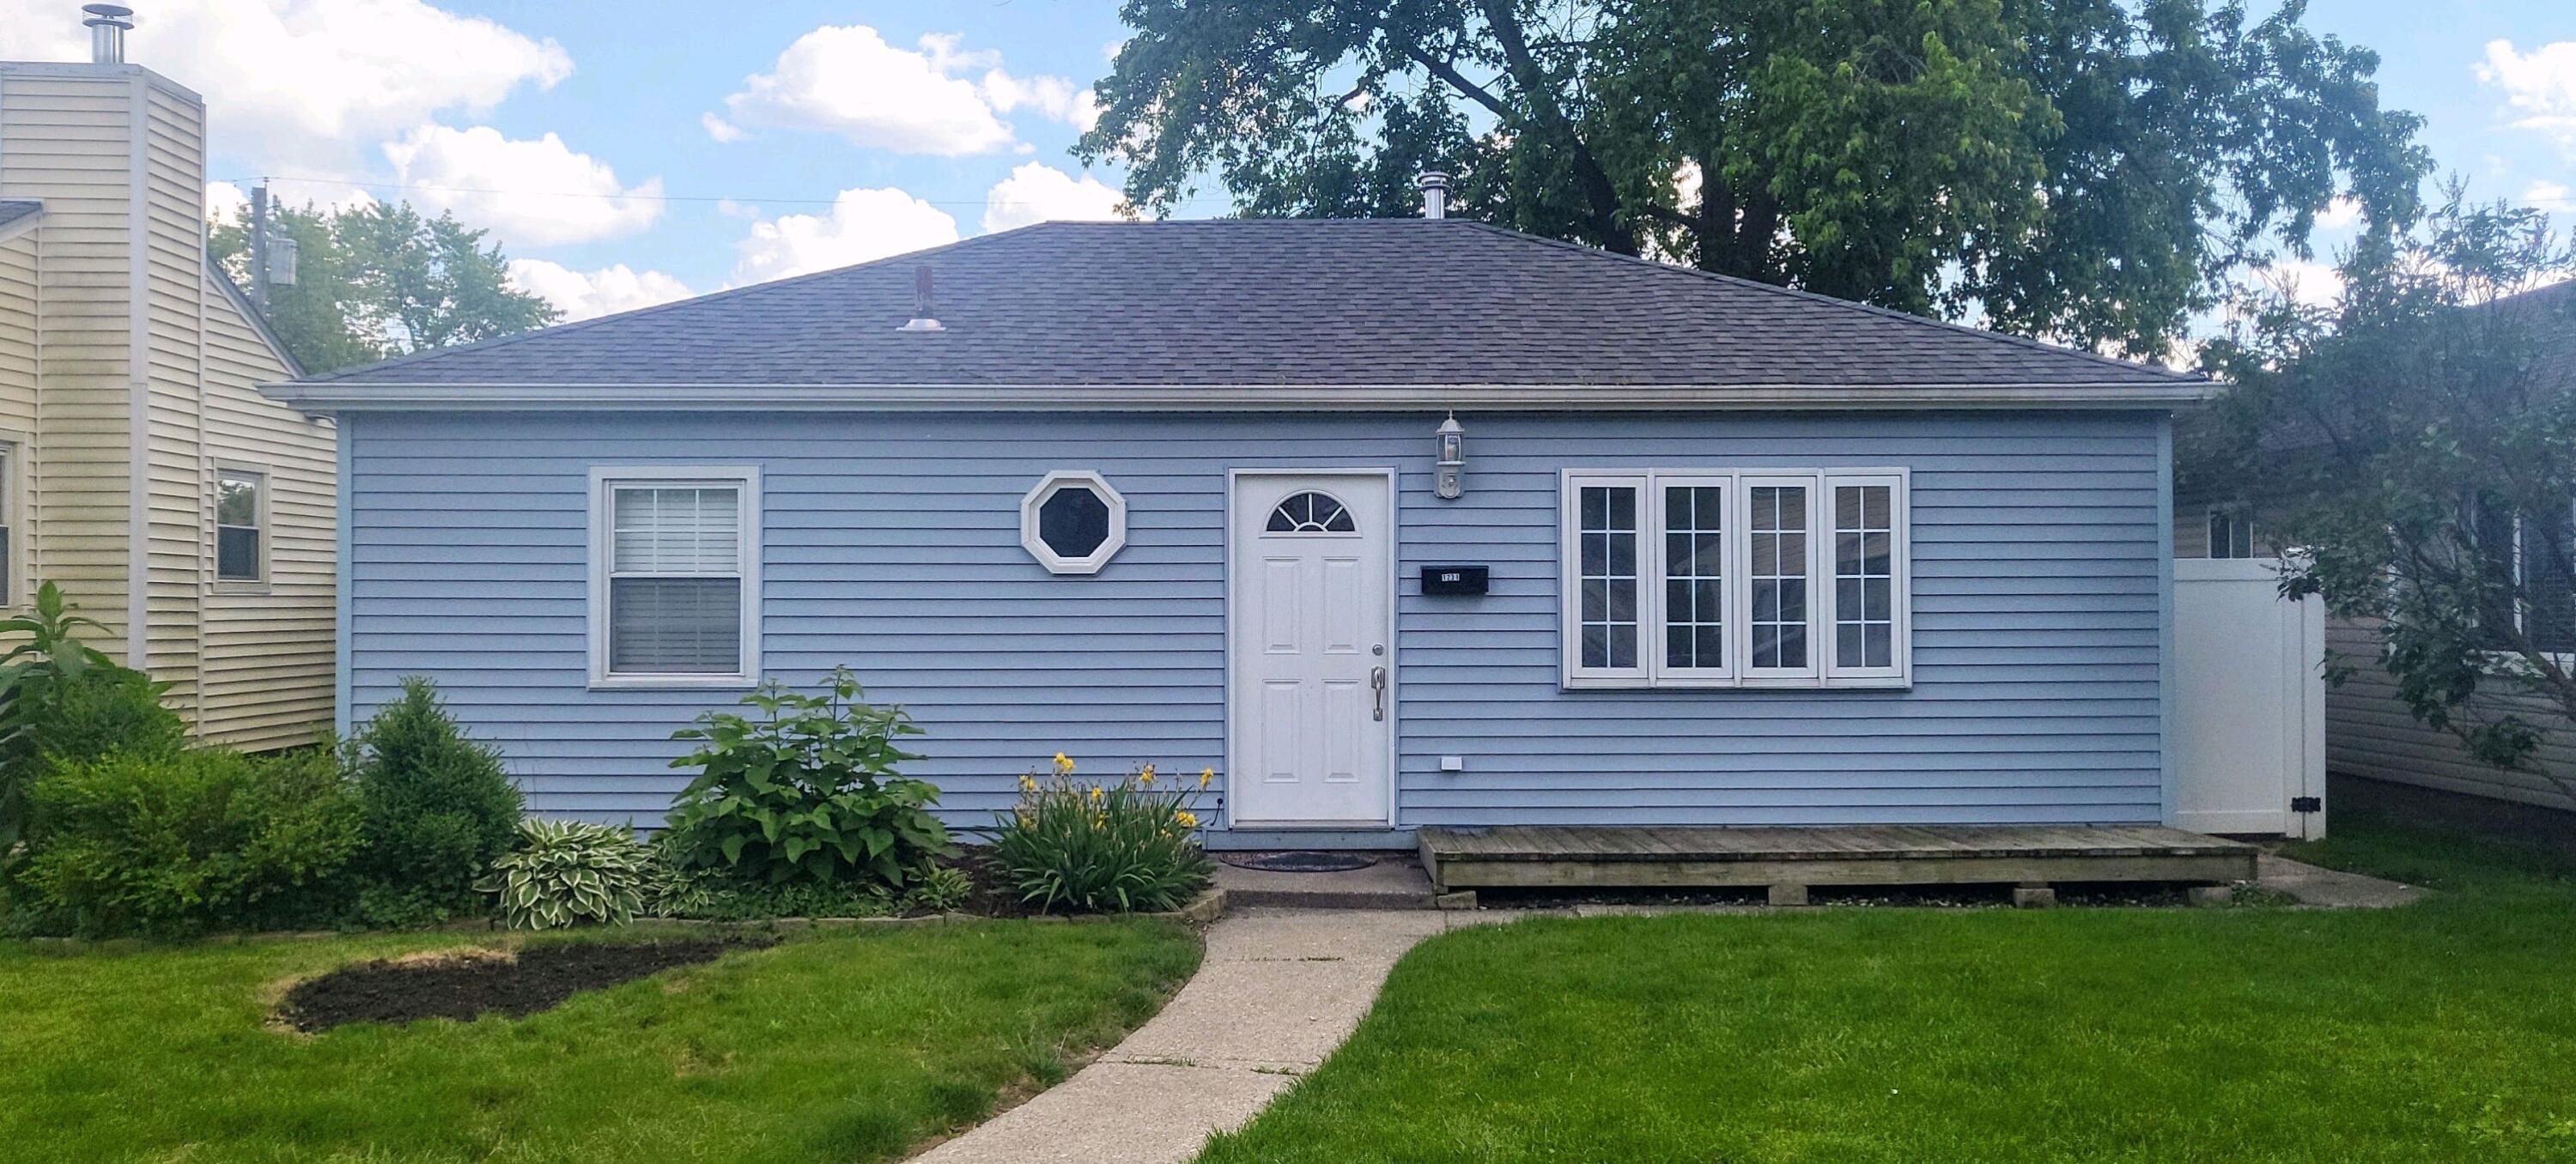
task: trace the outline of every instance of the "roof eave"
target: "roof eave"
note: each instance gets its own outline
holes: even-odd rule
[[[1416,385],[1027,385],[419,384],[302,380],[261,386],[272,399],[316,415],[363,411],[1046,411],[1413,411],[1458,408],[1498,411],[2069,409],[2170,409],[2202,403],[2219,390],[2213,381],[2178,378],[2168,382],[1939,385],[1935,386],[1438,384]]]

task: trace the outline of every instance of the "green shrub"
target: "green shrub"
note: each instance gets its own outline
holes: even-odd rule
[[[93,710],[102,684],[122,690],[129,681],[142,684],[156,707],[159,688],[140,675],[119,667],[103,653],[78,641],[81,631],[105,629],[94,620],[74,614],[54,582],[41,583],[26,615],[0,619],[0,637],[24,637],[0,657],[0,858],[5,858],[26,833],[29,787],[42,769],[42,753],[51,736],[60,733],[67,700]],[[87,737],[74,746],[89,747]]]
[[[705,869],[680,873],[677,881],[664,881],[657,887],[661,892],[648,903],[648,912],[655,917],[722,922],[751,922],[790,918],[865,918],[893,916],[906,911],[902,903],[882,886],[852,882],[829,884],[800,881],[777,883],[745,883]]]
[[[325,752],[254,758],[218,748],[155,755],[120,753],[50,769],[33,784],[30,850],[20,883],[38,907],[83,934],[182,934],[222,928],[334,925],[345,913],[347,864],[360,845],[359,813],[337,763]]]
[[[672,765],[703,769],[681,794],[669,819],[672,850],[682,868],[723,870],[747,882],[830,884],[853,880],[895,890],[933,858],[954,851],[946,830],[927,808],[938,799],[934,785],[894,776],[898,762],[920,758],[895,747],[896,736],[921,734],[901,707],[877,708],[864,702],[861,685],[845,666],[827,677],[823,694],[802,695],[772,681],[740,701],[760,712],[757,718],[729,712],[708,712],[674,738],[704,741],[697,750]]]
[[[934,865],[923,870],[903,895],[900,904],[905,913],[921,912],[944,913],[961,910],[971,901],[974,888],[972,878],[963,870],[952,866]]]
[[[523,796],[507,776],[497,751],[469,739],[444,707],[428,679],[404,678],[401,698],[383,707],[352,741],[349,759],[364,820],[360,913],[370,924],[390,927],[421,926],[479,910],[482,902],[474,887],[498,857],[512,849],[523,808]]]
[[[567,927],[587,922],[626,925],[640,909],[652,854],[630,829],[580,822],[531,819],[520,823],[518,848],[494,861],[490,875],[476,887],[496,896],[502,919],[509,928],[538,930]]]
[[[1178,909],[1207,885],[1213,866],[1197,841],[1196,790],[1172,781],[1157,787],[1158,777],[1150,764],[1113,784],[1077,782],[1072,761],[1058,753],[1049,779],[1023,776],[1020,804],[997,819],[987,854],[1007,882],[1037,909],[1101,912],[1160,911]],[[1211,771],[1198,777],[1198,790],[1212,779]]]
[[[90,668],[82,676],[63,685],[50,715],[33,726],[32,741],[42,763],[49,766],[81,763],[120,753],[166,758],[187,747],[187,728],[178,715],[163,706],[159,698],[168,685],[125,667]]]

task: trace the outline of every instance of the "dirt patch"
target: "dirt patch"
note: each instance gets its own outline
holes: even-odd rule
[[[556,1007],[579,992],[613,986],[682,966],[705,962],[732,951],[763,947],[771,942],[750,938],[544,944],[516,951],[443,951],[357,964],[296,985],[286,993],[278,1017],[295,1030],[312,1033],[351,1022],[401,1023],[430,1018],[471,1019],[490,1012],[517,1018]]]

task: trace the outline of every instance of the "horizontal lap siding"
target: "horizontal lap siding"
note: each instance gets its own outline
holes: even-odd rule
[[[1223,765],[1225,469],[1252,465],[1398,467],[1400,824],[2150,821],[2159,813],[2158,617],[2163,561],[2154,419],[2116,416],[1470,417],[1468,496],[1446,503],[1430,496],[1430,417],[442,416],[379,414],[353,419],[342,436],[352,442],[352,707],[362,717],[411,672],[436,677],[461,716],[507,752],[540,810],[653,821],[681,782],[668,732],[732,693],[585,691],[586,481],[590,466],[655,461],[763,466],[766,670],[798,682],[846,661],[882,700],[905,702],[928,730],[917,771],[940,782],[958,819],[973,823],[1009,802],[1014,777],[1061,747],[1098,772],[1147,761],[1181,772]],[[1557,685],[1556,480],[1561,467],[1903,465],[1913,469],[1916,685],[1912,692],[1562,692]],[[1128,547],[1096,578],[1048,576],[1018,546],[1018,499],[1045,471],[1101,470],[1129,501]],[[1413,580],[1425,563],[1489,563],[1494,593],[1475,599],[1424,598]],[[1465,774],[1439,774],[1442,754],[1466,756]]]
[[[2472,758],[2456,736],[2415,719],[2388,672],[2376,665],[2380,644],[2376,622],[2333,620],[2327,626],[2327,646],[2334,662],[2351,666],[2349,678],[2326,691],[2328,767],[2337,772],[2566,810],[2576,810],[2576,801],[2556,784],[2535,772],[2502,770]],[[2487,715],[2517,714],[2544,732],[2538,764],[2554,774],[2576,773],[2576,724],[2545,701],[2522,692],[2498,691],[2482,697],[2481,712]]]

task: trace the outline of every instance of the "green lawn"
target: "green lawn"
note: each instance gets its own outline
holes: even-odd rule
[[[1769,915],[1540,920],[1437,937],[1406,958],[1352,1042],[1246,1130],[1213,1142],[1203,1162],[1533,1161],[1936,1162],[2576,1161],[2576,880],[2534,853],[2472,844],[2395,821],[2345,815],[2312,859],[2406,878],[2451,892],[2397,911],[2063,909],[2059,911],[1835,909]]]
[[[931,1133],[980,1119],[1003,1090],[1061,1078],[1067,1050],[1104,1044],[1152,1013],[1197,965],[1200,943],[1184,926],[1142,921],[1071,924],[1006,922],[824,932],[576,998],[559,1009],[523,1019],[343,1027],[312,1038],[279,1034],[263,1025],[279,982],[357,960],[468,942],[465,936],[383,936],[162,947],[74,947],[0,944],[0,1159],[35,1161],[866,1161],[892,1157]]]

